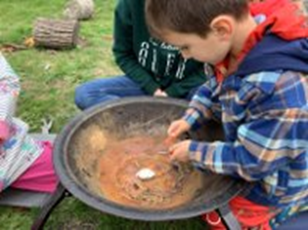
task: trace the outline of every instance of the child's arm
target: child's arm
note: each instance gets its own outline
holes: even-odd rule
[[[15,73],[9,64],[0,52],[0,143],[6,140],[9,136],[9,129],[11,121],[15,108],[16,101],[20,91],[19,78]]]
[[[133,37],[134,29],[132,23],[132,16],[131,7],[127,1],[118,1],[118,5],[116,6],[114,24],[114,41],[112,50],[115,57],[115,60],[121,70],[135,82],[142,87],[142,89],[150,95],[153,95],[156,90],[160,88],[159,84],[155,82],[153,74],[148,71],[139,63],[138,58],[134,52],[134,42]],[[143,31],[143,28],[139,29]]]
[[[308,88],[306,79],[302,77],[285,74],[274,80],[272,75],[268,78],[272,80],[274,86],[270,87],[270,81],[264,84],[264,90],[260,89],[263,86],[260,84],[251,90],[247,90],[246,95],[241,94],[243,100],[238,100],[238,104],[237,108],[247,108],[235,116],[241,116],[242,121],[238,128],[234,129],[232,135],[229,133],[229,139],[225,142],[218,141],[214,142],[202,142],[192,141],[189,147],[189,157],[197,167],[208,169],[217,173],[241,177],[249,181],[253,181],[261,179],[286,166],[294,159],[304,157],[307,151],[308,141]],[[235,121],[231,124],[232,118],[229,123],[225,122],[225,127],[230,126],[236,126]],[[271,90],[276,90],[273,92],[267,92]],[[293,167],[300,167],[293,164]]]
[[[213,84],[212,79],[200,86],[199,88],[193,97],[185,114],[182,119],[186,121],[193,129],[197,129],[198,128],[206,121],[210,120],[215,119],[214,115],[213,107],[215,107],[212,97],[212,91],[208,84]]]

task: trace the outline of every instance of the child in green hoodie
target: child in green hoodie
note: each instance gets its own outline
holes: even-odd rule
[[[184,59],[177,48],[166,43],[163,43],[151,37],[149,33],[145,22],[144,7],[144,0],[119,0],[115,10],[114,33],[114,40],[113,51],[116,62],[124,73],[124,75],[108,78],[96,79],[85,83],[77,87],[75,94],[75,103],[82,110],[92,106],[98,103],[129,96],[141,96],[145,95],[154,96],[161,96],[190,99],[197,88],[206,81],[206,77],[204,73],[204,64],[192,60]]]

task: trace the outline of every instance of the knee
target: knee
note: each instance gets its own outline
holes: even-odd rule
[[[91,106],[89,102],[89,97],[87,87],[84,86],[86,85],[79,85],[75,90],[75,96],[74,98],[76,106],[80,109],[83,110]]]
[[[95,84],[97,83],[89,82],[76,87],[75,92],[75,98],[74,96],[76,106],[81,110],[84,110],[88,108],[98,104],[104,102],[117,98],[116,96],[112,95],[106,87],[95,87],[96,85]]]

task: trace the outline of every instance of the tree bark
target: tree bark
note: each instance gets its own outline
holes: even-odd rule
[[[79,23],[77,20],[68,20],[52,19],[40,18],[36,20],[34,27],[33,34],[35,46],[49,48],[57,49],[61,49],[72,48],[76,46],[78,41]]]

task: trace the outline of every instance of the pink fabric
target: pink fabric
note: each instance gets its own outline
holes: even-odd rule
[[[50,193],[54,192],[58,183],[58,179],[55,173],[52,160],[52,144],[49,142],[41,142],[44,147],[44,151],[41,155],[22,176],[17,179],[11,186],[11,187],[28,190],[43,192],[50,192]]]
[[[0,144],[2,141],[6,141],[8,139],[9,135],[9,127],[5,121],[0,121]]]

